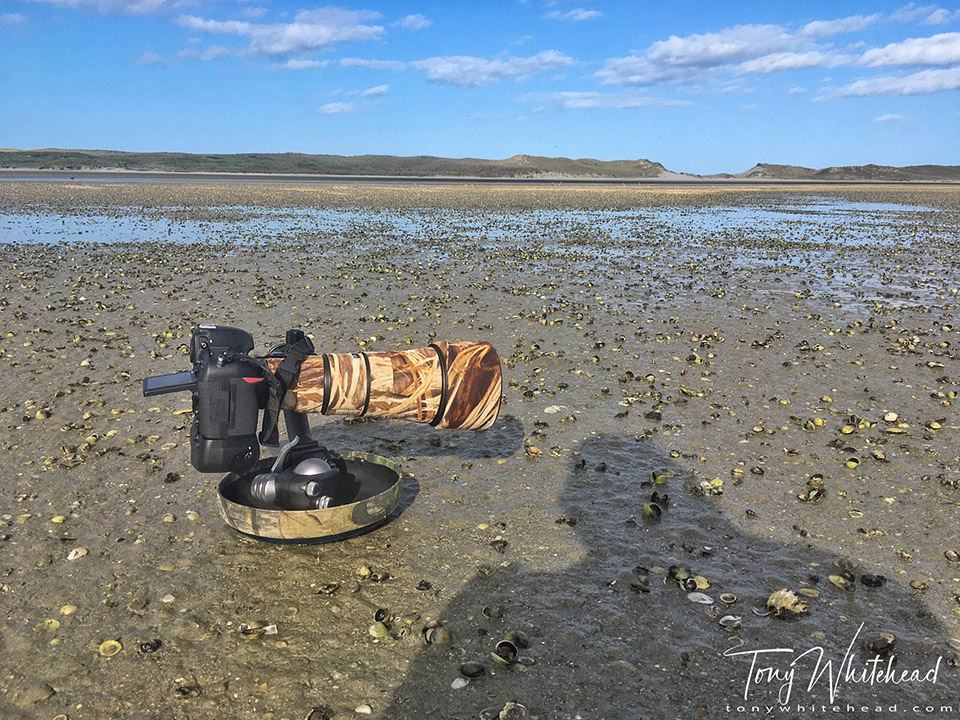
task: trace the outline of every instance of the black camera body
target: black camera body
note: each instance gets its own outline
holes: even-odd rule
[[[143,394],[149,396],[188,390],[192,393],[194,419],[191,429],[191,463],[199,472],[238,472],[253,466],[259,458],[260,446],[257,431],[259,412],[267,403],[267,384],[263,370],[250,360],[249,355],[255,345],[252,335],[244,330],[232,327],[204,324],[193,329],[190,342],[190,358],[193,370],[144,379]]]

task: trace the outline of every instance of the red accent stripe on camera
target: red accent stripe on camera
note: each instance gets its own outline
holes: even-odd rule
[[[246,382],[250,384],[254,384],[263,381],[264,377],[243,377],[242,379]]]

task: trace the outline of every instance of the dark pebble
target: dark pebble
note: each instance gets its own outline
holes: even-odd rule
[[[318,706],[313,708],[305,719],[306,720],[331,720],[334,716],[334,710],[326,706]]]
[[[479,677],[485,673],[485,668],[481,663],[469,661],[464,663],[460,667],[460,673],[466,677],[471,678]]]
[[[140,644],[139,648],[140,654],[150,654],[156,652],[162,645],[162,641],[159,639],[154,639]]]

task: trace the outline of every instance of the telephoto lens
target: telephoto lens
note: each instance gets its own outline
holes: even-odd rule
[[[404,351],[316,355],[305,357],[297,381],[287,392],[283,400],[283,409],[299,412],[393,418],[429,424],[437,428],[483,430],[489,428],[496,419],[501,401],[502,379],[499,358],[493,346],[486,342],[437,342],[427,347]],[[267,358],[272,371],[280,364],[280,358]]]

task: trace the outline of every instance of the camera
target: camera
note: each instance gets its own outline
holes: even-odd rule
[[[255,343],[250,333],[236,327],[202,324],[191,331],[190,346],[191,370],[143,379],[144,397],[183,391],[192,392],[194,418],[191,430],[191,463],[199,472],[238,472],[251,468],[259,460],[261,444],[278,445],[277,426],[280,411],[284,409],[288,434],[310,437],[305,412],[405,419],[443,429],[489,429],[499,413],[502,385],[500,362],[490,342],[433,342],[429,346],[405,351],[315,354],[311,341],[300,330],[287,331],[286,342],[273,348],[264,358],[250,356]],[[256,426],[263,410],[263,422],[259,434]]]
[[[191,464],[200,472],[238,471],[251,467],[259,459],[260,447],[257,434],[258,412],[266,406],[267,388],[263,371],[258,365],[245,361],[254,346],[253,335],[239,328],[203,324],[192,330],[190,342],[190,358],[193,370],[144,378],[143,393],[145,397],[173,392],[188,391],[192,392],[194,419],[191,429]]]

